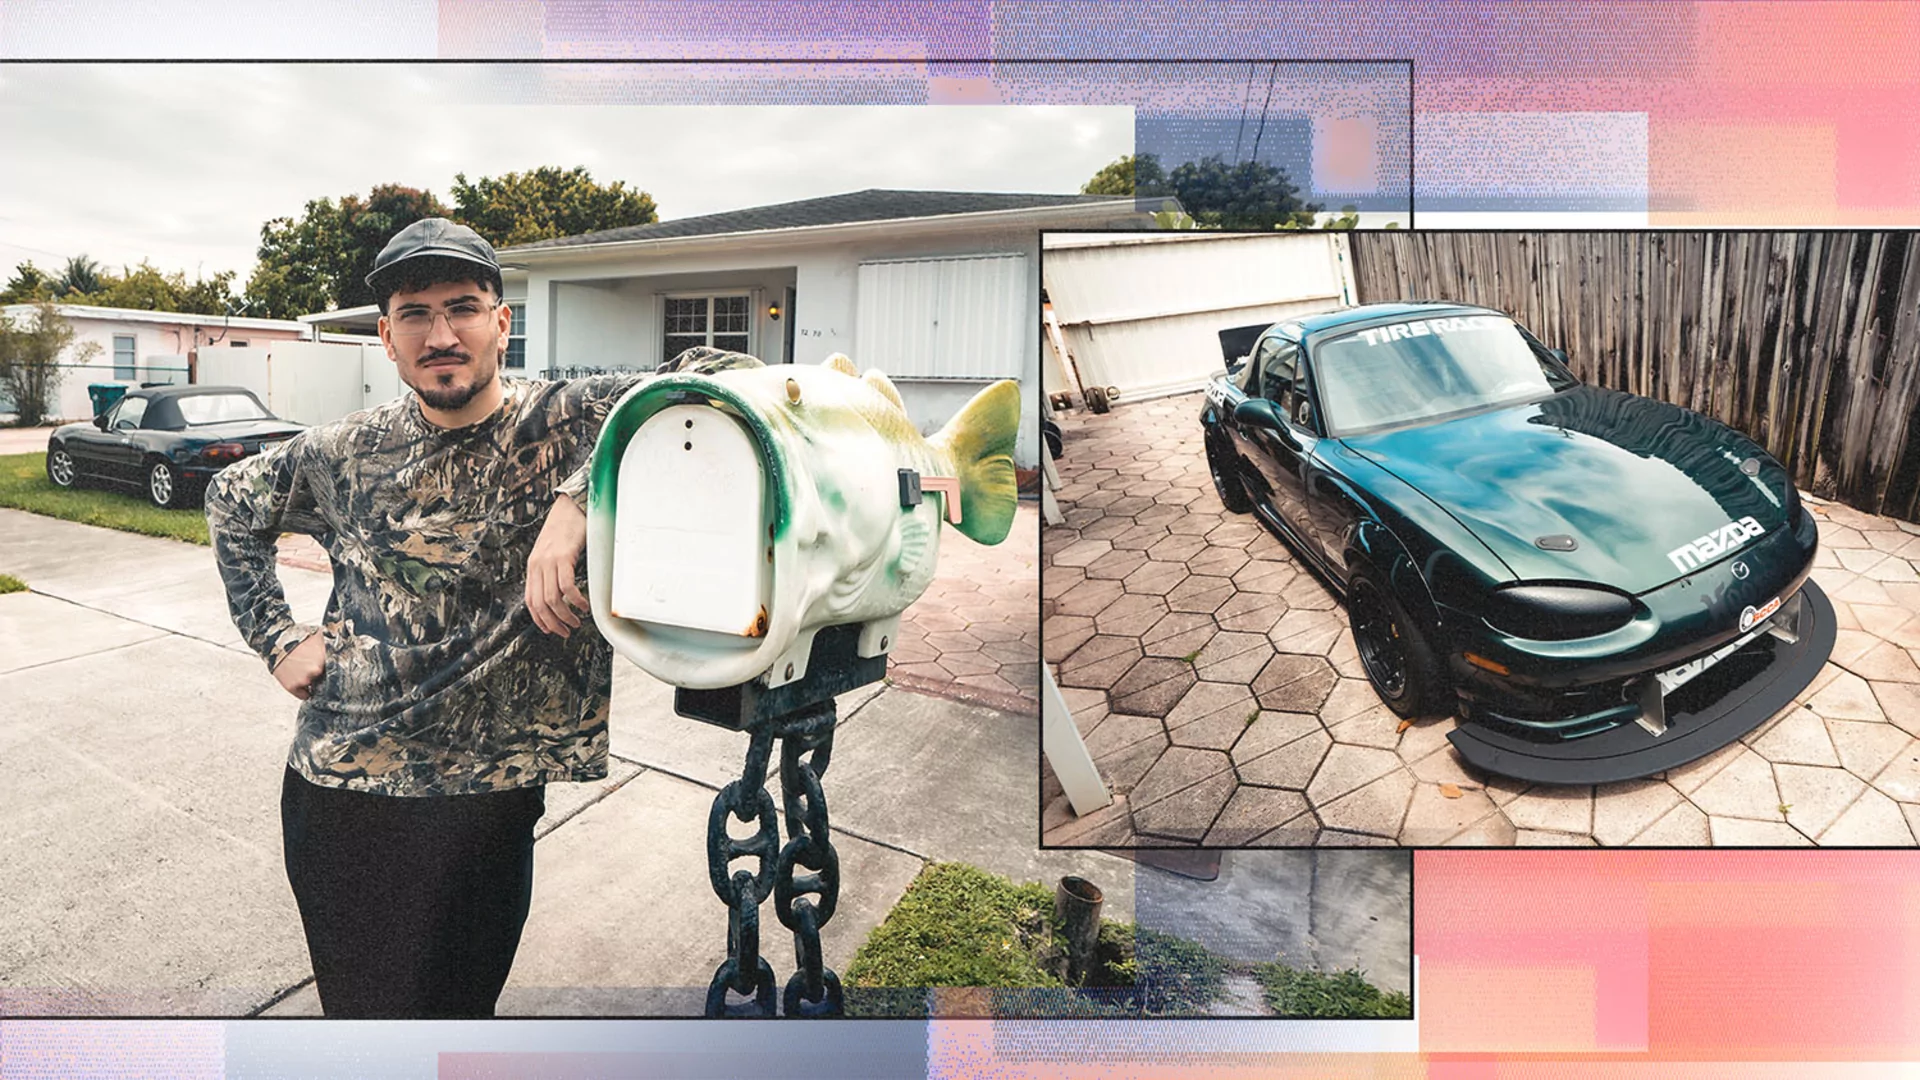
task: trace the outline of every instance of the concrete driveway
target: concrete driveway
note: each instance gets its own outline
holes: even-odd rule
[[[0,1015],[303,1015],[318,1012],[300,927],[281,863],[277,796],[297,703],[279,690],[233,630],[209,549],[0,510],[0,571],[24,579],[34,591],[0,596],[0,752],[10,777],[0,816],[9,856],[0,880]],[[712,972],[725,953],[725,912],[706,881],[705,820],[717,788],[738,771],[746,737],[673,716],[669,688],[618,660],[613,701],[612,776],[599,784],[555,786],[538,843],[534,907],[502,1012],[546,1015],[698,1015]],[[928,860],[963,860],[1019,879],[1050,881],[1071,872],[1101,883],[1116,917],[1131,918],[1133,864],[1096,852],[1038,852],[1033,763],[1038,756],[1037,718],[878,683],[841,699],[842,724],[825,784],[842,868],[842,903],[823,936],[827,963],[840,969]],[[280,574],[297,615],[316,619],[330,592],[329,576],[284,565]],[[789,936],[775,929],[762,940],[782,982],[794,965]]]
[[[1062,525],[1042,530],[1042,647],[1099,768],[1121,798],[1103,811],[1076,819],[1043,764],[1044,840],[1048,846],[1555,845],[1914,845],[1920,823],[1920,527],[1809,499],[1823,539],[1815,576],[1834,603],[1841,630],[1831,660],[1797,701],[1734,745],[1653,779],[1588,787],[1536,787],[1482,774],[1464,765],[1446,739],[1451,718],[1402,725],[1366,682],[1340,604],[1252,517],[1225,512],[1207,473],[1196,394],[1063,415]]]

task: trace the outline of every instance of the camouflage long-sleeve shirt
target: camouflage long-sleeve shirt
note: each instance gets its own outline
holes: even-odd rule
[[[487,419],[461,429],[442,429],[425,420],[414,394],[303,432],[284,444],[218,473],[205,501],[215,549],[236,627],[271,669],[314,630],[293,621],[275,570],[276,537],[283,532],[311,534],[326,548],[333,566],[334,589],[324,620],[325,672],[301,707],[289,764],[317,784],[397,795],[451,795],[606,776],[612,651],[590,620],[566,639],[539,631],[524,603],[527,561],[550,505],[559,493],[584,497],[586,463],[608,411],[643,375],[613,375],[557,383],[504,380],[504,405]]]

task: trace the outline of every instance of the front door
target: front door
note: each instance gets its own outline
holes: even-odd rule
[[[795,323],[795,286],[787,286],[784,291],[783,306],[784,319],[782,363],[794,363]]]

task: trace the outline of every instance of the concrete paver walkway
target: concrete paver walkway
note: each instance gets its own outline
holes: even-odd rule
[[[1253,517],[1225,512],[1210,480],[1201,439],[1199,394],[1121,405],[1106,415],[1064,414],[1063,524],[1041,533],[1043,648],[1091,752],[1119,798],[1105,810],[1077,819],[1043,765],[1044,841],[1048,846],[1557,845],[1912,845],[1920,831],[1920,543],[1920,527],[1813,501],[1823,540],[1814,575],[1834,603],[1841,627],[1830,663],[1793,705],[1730,747],[1656,778],[1594,787],[1530,787],[1466,767],[1446,741],[1450,718],[1402,724],[1367,684],[1339,602]]]

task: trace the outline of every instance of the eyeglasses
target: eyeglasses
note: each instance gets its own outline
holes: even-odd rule
[[[481,328],[498,304],[481,305],[472,303],[458,303],[441,312],[415,308],[404,311],[392,317],[390,323],[395,337],[410,338],[426,337],[430,332],[436,318],[444,317],[450,329],[457,333]]]

